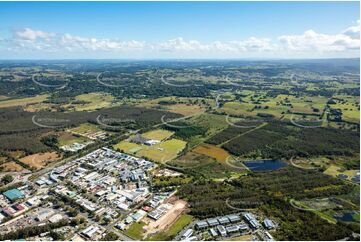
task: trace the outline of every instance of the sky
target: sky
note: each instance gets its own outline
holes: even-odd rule
[[[360,39],[359,2],[353,2],[0,2],[0,59],[157,59],[161,58],[180,59],[225,59],[270,58],[274,59],[285,58],[350,58],[359,57]]]

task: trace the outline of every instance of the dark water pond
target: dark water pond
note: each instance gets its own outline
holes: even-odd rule
[[[279,169],[288,165],[287,163],[280,160],[257,160],[255,161],[247,161],[243,163],[251,170],[254,171],[270,171]]]
[[[354,212],[348,212],[344,213],[340,216],[334,215],[334,219],[335,218],[339,221],[348,222],[352,222],[356,221],[354,217],[352,216],[356,213]]]

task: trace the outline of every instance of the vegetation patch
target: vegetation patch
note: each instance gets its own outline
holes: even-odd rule
[[[142,240],[143,238],[144,229],[143,228],[146,224],[144,222],[140,221],[141,222],[136,222],[131,225],[125,232],[125,234],[132,238],[136,240]]]
[[[15,162],[11,161],[13,162],[7,162],[0,165],[0,171],[7,172],[20,172],[24,170],[24,168]]]
[[[211,157],[215,159],[219,162],[224,163],[226,160],[230,155],[228,152],[221,148],[214,145],[207,144],[203,144],[198,146],[193,150],[193,152]]]
[[[165,231],[159,233],[153,236],[146,239],[146,240],[157,241],[164,241],[171,240],[178,234],[182,231],[185,226],[192,222],[193,218],[191,215],[183,214],[182,214],[173,225],[172,225]]]
[[[50,95],[45,94],[44,95],[40,95],[32,97],[23,98],[15,99],[9,99],[1,101],[0,102],[0,108],[14,107],[17,106],[25,106],[30,104],[39,103],[40,103],[46,100],[49,96]]]

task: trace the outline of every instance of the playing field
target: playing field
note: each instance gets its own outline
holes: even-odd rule
[[[157,140],[161,141],[167,139],[173,135],[175,133],[173,132],[161,129],[156,129],[158,130],[153,130],[142,134],[143,137],[149,139]]]
[[[161,143],[151,146],[143,146],[143,149],[137,152],[137,156],[143,157],[143,156],[149,159],[160,162],[165,162],[169,160],[174,159],[180,151],[181,152],[186,146],[186,142],[178,139],[171,139]]]
[[[142,145],[138,145],[138,144],[126,141],[122,141],[117,144],[113,146],[114,149],[122,151],[126,153],[133,154],[134,154],[138,151],[142,149]]]

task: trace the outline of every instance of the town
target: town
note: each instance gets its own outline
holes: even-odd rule
[[[123,240],[133,240],[124,232],[134,224],[142,221],[146,221],[145,231],[146,235],[154,234],[171,225],[187,208],[187,203],[177,198],[177,190],[173,187],[166,192],[154,190],[152,186],[152,175],[176,176],[182,174],[168,169],[160,169],[157,164],[144,159],[135,157],[104,147],[92,152],[78,159],[55,168],[31,182],[30,180],[22,186],[4,191],[0,196],[0,207],[1,235],[35,226],[53,228],[27,239],[36,240],[53,240],[55,232],[61,238],[67,240],[99,240],[105,237],[111,232]],[[225,239],[246,234],[253,234],[256,240],[274,240],[267,230],[276,229],[275,223],[268,219],[264,220],[263,225],[250,213],[242,213],[192,222],[183,228],[176,237],[177,240]],[[72,225],[64,221],[75,221]]]

